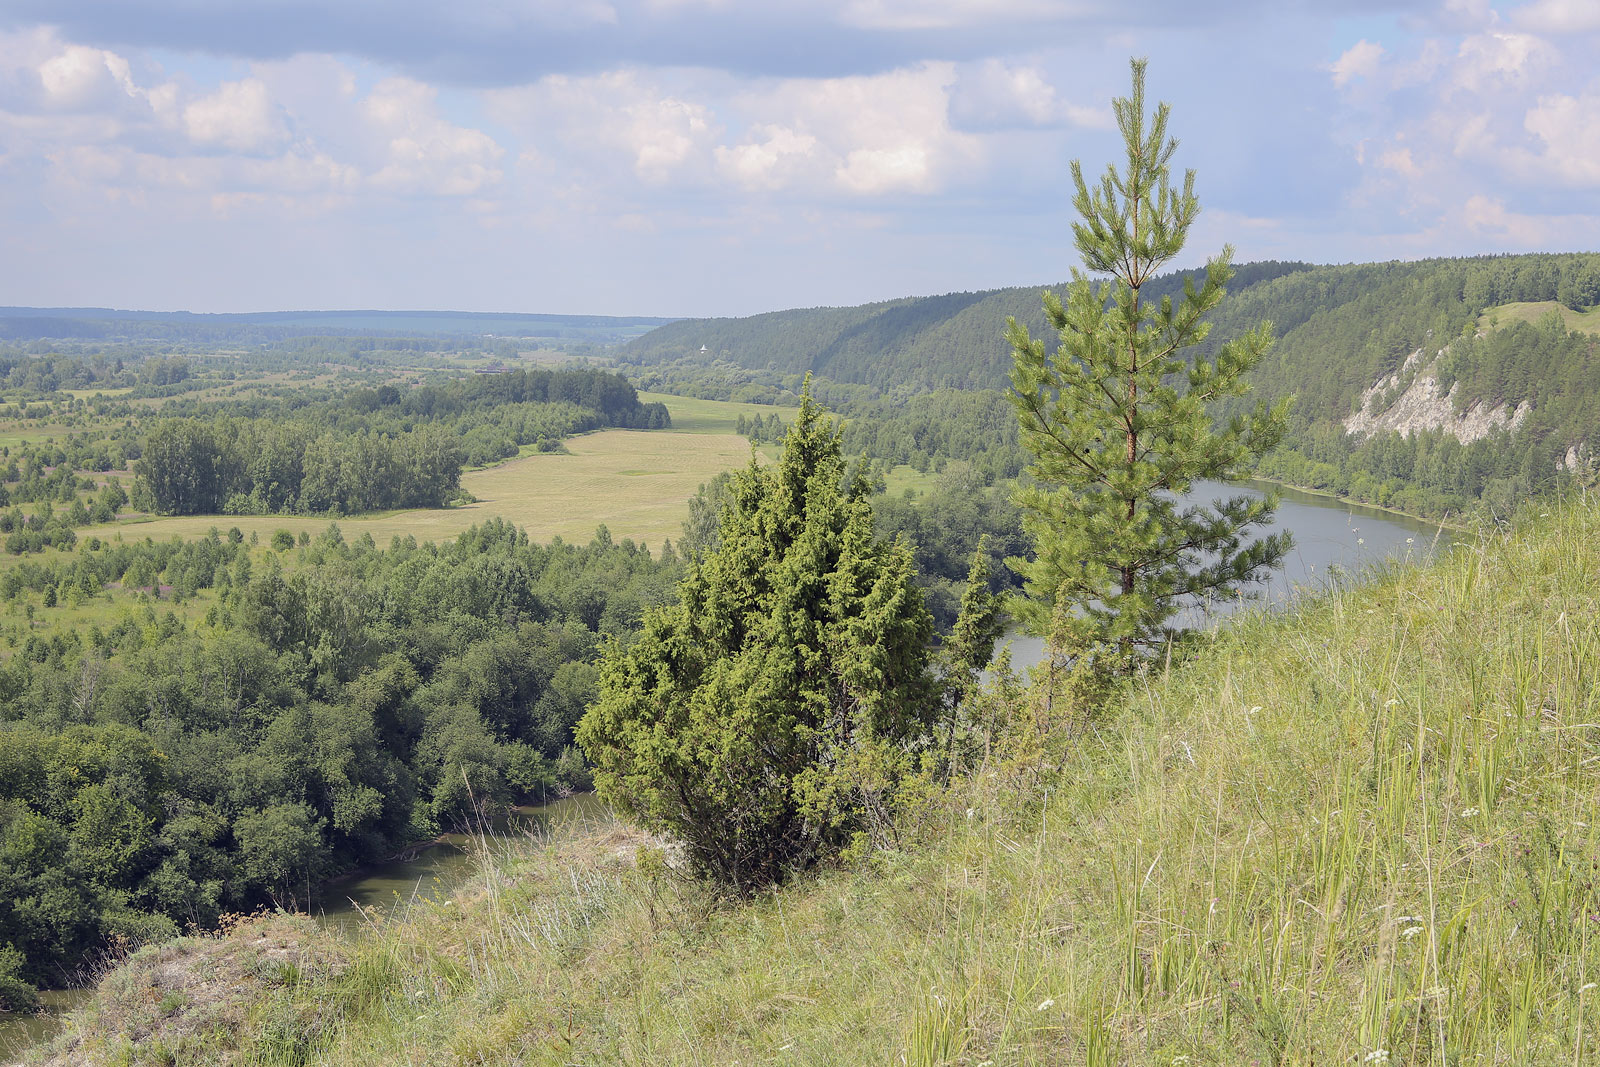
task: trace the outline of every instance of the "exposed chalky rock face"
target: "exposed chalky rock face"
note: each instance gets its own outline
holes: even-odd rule
[[[1364,435],[1391,431],[1406,435],[1426,430],[1442,430],[1451,434],[1464,444],[1486,437],[1498,429],[1516,430],[1533,408],[1525,401],[1513,407],[1475,402],[1459,412],[1455,403],[1460,384],[1456,383],[1446,392],[1434,372],[1438,359],[1448,353],[1448,347],[1439,350],[1422,367],[1423,349],[1417,349],[1410,354],[1399,370],[1377,382],[1363,393],[1355,411],[1342,422],[1347,433]],[[1385,402],[1385,398],[1400,388],[1403,382],[1409,382],[1398,396]]]

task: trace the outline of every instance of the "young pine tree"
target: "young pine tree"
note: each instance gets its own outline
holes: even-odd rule
[[[1291,546],[1287,532],[1247,542],[1248,532],[1270,521],[1277,501],[1241,495],[1206,506],[1183,506],[1178,498],[1198,479],[1237,480],[1282,436],[1288,402],[1216,425],[1211,408],[1218,401],[1248,391],[1243,376],[1259,362],[1271,342],[1269,323],[1218,348],[1210,359],[1187,352],[1207,337],[1207,314],[1219,305],[1232,272],[1230,247],[1208,263],[1199,291],[1187,281],[1181,302],[1142,300],[1140,289],[1179,254],[1199,209],[1192,170],[1175,189],[1169,167],[1177,143],[1167,136],[1169,104],[1145,114],[1145,61],[1133,61],[1133,95],[1113,102],[1128,156],[1124,170],[1111,165],[1098,185],[1090,186],[1074,161],[1075,244],[1089,273],[1110,277],[1101,285],[1075,269],[1066,303],[1046,292],[1044,306],[1060,342],[1053,354],[1013,319],[1006,334],[1014,353],[1011,394],[1036,483],[1018,495],[1037,558],[1009,561],[1026,580],[1028,621],[1062,645],[1107,648],[1125,668],[1171,638],[1170,621],[1187,597],[1228,596],[1249,582],[1263,580]]]
[[[745,892],[776,881],[881,824],[887,798],[927,744],[940,706],[928,667],[932,622],[915,584],[909,548],[875,538],[864,483],[846,486],[838,432],[811,399],[808,386],[777,465],[746,467],[729,484],[716,541],[694,555],[675,604],[652,611],[633,646],[610,645],[603,656],[599,694],[578,727],[578,740],[595,767],[595,783],[601,795],[639,821],[682,841],[695,867]]]

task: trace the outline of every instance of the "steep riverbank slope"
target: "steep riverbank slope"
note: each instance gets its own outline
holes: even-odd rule
[[[144,951],[108,979],[96,1004],[72,1023],[50,1063],[982,1064],[1577,1063],[1600,1056],[1600,895],[1595,890],[1600,841],[1600,514],[1574,502],[1426,567],[1395,569],[1275,616],[1240,618],[1189,663],[1138,680],[1090,725],[1049,723],[1025,695],[1013,695],[1014,726],[981,767],[906,835],[911,848],[861,869],[830,872],[745,904],[726,904],[674,874],[655,845],[622,828],[573,843],[497,857],[477,892],[419,907],[336,950],[311,942],[295,960],[288,926]],[[253,948],[261,960],[204,1011],[228,1022],[197,1025],[201,980],[217,954],[236,959]]]

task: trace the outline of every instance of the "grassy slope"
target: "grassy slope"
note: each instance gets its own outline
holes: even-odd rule
[[[921,847],[863,870],[830,872],[744,906],[717,906],[699,886],[631,864],[628,832],[489,863],[485,890],[379,925],[338,976],[287,981],[189,1063],[226,1059],[231,1048],[271,1062],[613,1064],[1311,1064],[1387,1063],[1585,1063],[1600,1055],[1600,936],[1595,798],[1600,781],[1600,515],[1572,504],[1515,536],[1495,536],[1428,569],[1402,570],[1306,603],[1290,617],[1241,619],[1192,662],[1134,685],[1096,725],[1073,736],[1057,724],[1037,751],[1020,729],[931,815]],[[129,1049],[114,1020],[149,1016],[171,986],[145,954],[79,1023],[60,1062],[166,1062]],[[176,1047],[187,1015],[178,1009],[141,1048]]]
[[[1600,333],[1600,306],[1576,312],[1554,301],[1510,303],[1487,309],[1480,319],[1480,328],[1491,329],[1509,325],[1517,321],[1536,323],[1553,312],[1559,314],[1569,330],[1594,333]]]

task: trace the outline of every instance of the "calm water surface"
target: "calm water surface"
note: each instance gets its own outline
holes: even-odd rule
[[[1280,503],[1271,532],[1288,529],[1295,539],[1282,570],[1275,572],[1262,589],[1263,598],[1245,604],[1284,604],[1300,590],[1324,588],[1334,574],[1358,575],[1387,561],[1423,559],[1448,549],[1454,542],[1452,531],[1434,524],[1374,508],[1340,502],[1332,498],[1279,487]],[[1236,486],[1212,482],[1197,482],[1186,500],[1193,503],[1206,503],[1242,493],[1260,497],[1266,487]],[[1017,631],[1006,635],[1012,646],[1012,665],[1019,670],[1036,664],[1043,658],[1043,640]],[[1204,609],[1194,608],[1179,619],[1182,626],[1197,626],[1209,621]],[[1210,619],[1227,615],[1239,607],[1238,600],[1211,604]]]

